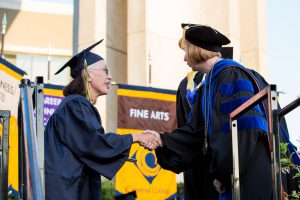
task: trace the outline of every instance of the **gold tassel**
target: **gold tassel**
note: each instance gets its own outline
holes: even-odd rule
[[[85,59],[84,62],[84,71],[86,83],[87,97],[88,100],[92,102],[93,102],[93,98],[92,98],[89,85],[88,78],[87,63]]]
[[[185,38],[186,32],[190,27],[191,26],[187,25],[183,28],[183,33],[181,42],[180,46],[183,50],[184,49],[186,45]]]

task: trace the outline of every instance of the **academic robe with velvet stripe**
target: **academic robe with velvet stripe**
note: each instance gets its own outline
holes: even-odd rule
[[[80,95],[70,95],[64,99],[49,120],[45,129],[45,198],[48,200],[101,200],[101,175],[111,180],[127,159],[132,141],[132,135],[119,135],[112,133],[105,134],[104,130],[101,124],[101,118],[96,108],[84,97]]]
[[[164,168],[169,169],[177,173],[185,170],[192,166],[195,160],[204,159],[210,164],[204,171],[213,179],[215,178],[222,182],[226,189],[225,193],[219,196],[219,199],[231,199],[232,150],[231,143],[231,135],[229,132],[229,113],[254,95],[255,89],[249,77],[244,71],[237,67],[231,67],[225,68],[223,66],[240,65],[232,61],[228,62],[226,58],[217,63],[219,66],[214,66],[216,74],[212,74],[212,79],[207,78],[205,85],[199,91],[197,102],[193,111],[193,117],[185,126],[177,129],[171,133],[166,133],[162,135],[162,139],[165,146],[156,150],[156,154],[158,158],[158,163]],[[261,106],[257,106],[238,119],[239,137],[239,148],[241,188],[241,199],[246,200],[260,199],[264,200],[271,199],[272,187],[271,163],[266,132],[267,132],[267,122]],[[202,154],[202,148],[205,126],[205,119],[209,121],[208,125],[208,151],[204,157]],[[207,191],[204,195],[204,199],[212,199],[211,191]],[[210,114],[205,113],[205,109],[210,110]],[[209,105],[204,103],[209,101]],[[222,68],[218,69],[220,65]]]
[[[237,63],[231,62],[228,66],[221,68],[223,61],[219,61],[214,68],[218,74],[213,74],[209,80],[209,76],[206,83],[211,82],[210,88],[206,87],[207,101],[211,103],[209,116],[207,117],[210,119],[208,132],[209,146],[211,153],[211,159],[209,172],[214,177],[223,183],[226,189],[226,194],[220,195],[220,199],[231,199],[231,185],[232,163],[232,154],[231,139],[229,119],[229,115],[232,111],[245,102],[258,92],[251,78],[239,67],[229,66]],[[264,110],[262,105],[257,105],[246,113],[237,119],[238,123],[239,151],[240,185],[241,189],[241,199],[246,200],[250,199],[265,200],[272,198],[272,179],[270,154],[267,137],[267,122]]]
[[[204,173],[208,170],[204,170],[207,168],[208,164],[205,159],[198,159],[189,170],[184,171],[184,200],[205,200],[204,195],[209,189],[211,194],[215,194],[215,198],[209,198],[212,200],[217,198],[218,194],[215,190],[213,185],[213,181],[208,175],[208,173]],[[192,117],[191,108],[193,106],[191,102],[188,102],[187,96],[187,76],[180,83],[177,91],[176,104],[176,108],[177,126],[180,127],[184,126],[188,120],[188,119]],[[200,83],[203,77],[202,73],[198,72],[195,76],[193,80],[196,86]],[[197,98],[197,92],[194,97]]]

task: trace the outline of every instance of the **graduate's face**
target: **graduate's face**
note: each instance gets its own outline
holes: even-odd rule
[[[112,78],[112,77],[109,73],[106,62],[103,60],[101,60],[88,67],[89,75],[90,88],[93,96],[97,97],[103,95],[107,95],[109,90],[110,85]]]

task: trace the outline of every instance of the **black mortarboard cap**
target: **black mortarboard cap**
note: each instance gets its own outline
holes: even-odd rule
[[[233,59],[233,47],[222,47],[220,52],[223,59],[224,58]]]
[[[230,44],[230,40],[224,35],[211,27],[203,25],[195,24],[181,24],[181,25],[183,29],[183,39],[182,37],[183,43],[185,39],[192,43],[193,44],[204,49],[215,52],[220,52],[221,50],[222,45]]]
[[[98,61],[103,60],[103,59],[100,55],[90,52],[92,49],[103,41],[103,39],[83,50],[79,53],[74,56],[65,64],[55,73],[55,75],[59,73],[69,66],[71,70],[71,77],[75,79],[77,76],[81,74],[81,72],[84,68],[84,63],[86,59],[87,66],[88,66]]]

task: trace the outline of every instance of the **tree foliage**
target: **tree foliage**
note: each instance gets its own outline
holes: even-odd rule
[[[280,161],[281,165],[281,169],[283,173],[291,173],[292,170],[296,172],[293,178],[295,178],[300,177],[300,166],[295,165],[292,161],[293,152],[290,156],[287,155],[287,151],[288,143],[280,143],[280,151],[283,156]],[[285,194],[286,198],[286,200],[299,200],[300,198],[300,181],[298,184],[299,189],[297,193],[297,191],[292,191],[291,194]]]

